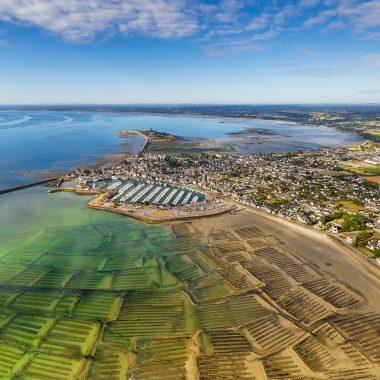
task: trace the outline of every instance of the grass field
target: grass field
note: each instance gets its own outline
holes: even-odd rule
[[[378,175],[374,176],[361,176],[361,178],[373,183],[378,184],[380,185],[380,176],[376,176]]]
[[[379,174],[380,176],[380,167],[372,167],[363,169],[364,171],[364,173],[366,173],[378,176]]]
[[[380,167],[378,166],[373,165],[369,164],[363,165],[361,163],[354,166],[350,166],[342,165],[340,166],[345,170],[350,171],[363,176],[379,176],[380,174]]]
[[[358,205],[351,201],[339,201],[339,204],[342,204],[345,209],[347,209],[347,211],[362,211],[366,209],[364,208],[359,205]]]

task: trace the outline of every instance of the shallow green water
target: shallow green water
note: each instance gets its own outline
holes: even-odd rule
[[[81,196],[77,196],[70,193],[63,193],[47,194],[48,189],[44,187],[36,187],[27,190],[6,194],[0,196],[0,237],[10,235],[31,231],[39,230],[48,227],[56,227],[82,225],[97,223],[116,222],[121,220],[126,221],[126,219],[111,213],[92,210],[85,207],[85,204],[89,197]],[[140,224],[138,223],[128,219],[129,223]]]
[[[236,328],[268,316],[273,312],[257,295],[245,293],[248,279],[226,261],[222,263],[220,257],[234,246],[240,251],[245,245],[236,241],[224,243],[224,232],[220,245],[210,246],[205,235],[195,232],[187,224],[171,226],[149,225],[124,217],[83,207],[88,198],[68,193],[47,194],[47,188],[35,188],[0,197],[0,379],[38,380],[161,379],[187,379],[188,363],[194,359],[194,350],[200,348],[201,355],[196,365],[206,378],[220,378],[212,375],[214,364],[204,364],[203,358],[219,358],[215,354],[220,346],[220,335],[233,340],[234,360],[243,354],[234,347],[249,353],[251,348]],[[243,358],[236,370],[236,379],[246,372]]]
[[[174,339],[173,347],[179,346],[195,331],[194,312],[192,306],[182,292],[182,283],[164,267],[164,258],[185,249],[195,249],[199,242],[175,238],[170,228],[165,226],[152,226],[110,213],[84,208],[87,198],[69,193],[47,194],[47,188],[35,188],[6,195],[0,197],[0,378],[51,379],[112,378],[125,378],[128,367],[128,358],[132,353],[135,342],[140,339],[149,339],[164,335]],[[159,315],[152,317],[157,304],[165,305]]]

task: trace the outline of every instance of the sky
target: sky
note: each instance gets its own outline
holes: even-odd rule
[[[0,104],[95,104],[179,103],[236,104],[311,103],[380,103],[380,0],[201,0],[0,0]]]

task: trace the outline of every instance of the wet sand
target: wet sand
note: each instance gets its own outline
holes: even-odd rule
[[[208,231],[218,229],[228,230],[248,226],[254,226],[258,228],[266,235],[272,235],[283,242],[286,246],[290,248],[298,255],[304,258],[321,270],[355,288],[359,291],[367,298],[368,302],[364,307],[370,311],[380,311],[380,299],[379,295],[380,283],[380,278],[369,272],[365,262],[357,258],[353,252],[349,253],[347,248],[335,241],[328,235],[272,216],[257,212],[252,209],[246,209],[234,214],[229,214],[209,219],[200,219],[193,222],[194,227],[199,231]],[[380,277],[380,269],[373,267],[374,271],[377,271]],[[360,309],[363,310],[363,304]]]

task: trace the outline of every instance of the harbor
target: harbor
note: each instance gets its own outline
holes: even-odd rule
[[[219,200],[209,194],[207,195],[196,190],[186,187],[178,187],[160,182],[144,181],[126,177],[124,178],[113,177],[111,178],[93,178],[89,179],[79,178],[76,186],[69,189],[79,195],[96,195],[85,205],[90,208],[106,211],[125,216],[151,224],[156,224],[187,220],[214,216],[234,211],[237,207],[229,202]]]
[[[113,179],[111,180],[106,180],[92,181],[83,185],[90,190],[94,190],[107,191],[111,192],[111,200],[117,203],[142,204],[159,206],[163,207],[182,206],[186,206],[194,204],[205,203],[207,199],[205,195],[187,188],[181,188],[173,187],[163,184],[158,184],[150,182],[144,182],[134,179]]]

